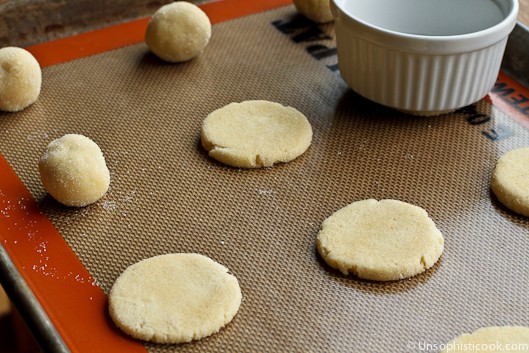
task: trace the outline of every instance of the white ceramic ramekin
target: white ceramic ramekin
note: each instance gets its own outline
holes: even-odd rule
[[[476,102],[486,96],[496,81],[508,36],[515,26],[518,9],[518,0],[331,0],[331,7],[334,13],[339,67],[342,77],[352,89],[361,95],[380,104],[416,115],[432,115],[454,110]]]

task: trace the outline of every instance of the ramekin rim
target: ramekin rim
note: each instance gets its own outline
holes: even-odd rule
[[[424,35],[414,34],[390,30],[367,22],[355,16],[353,16],[342,8],[335,0],[331,0],[333,6],[340,10],[340,12],[352,20],[365,27],[366,29],[384,34],[384,35],[407,40],[422,42],[426,41],[431,42],[462,41],[470,40],[486,36],[492,33],[501,32],[504,30],[510,31],[516,22],[519,9],[519,4],[518,0],[512,0],[513,6],[507,16],[501,21],[493,26],[475,32],[453,35]]]

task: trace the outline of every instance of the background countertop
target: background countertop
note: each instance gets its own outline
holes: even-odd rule
[[[108,0],[101,2],[97,2],[82,0],[49,0],[45,1],[35,0],[0,0],[0,47],[9,46],[19,46],[23,47],[73,35],[79,33],[150,16],[154,11],[172,0]],[[519,21],[529,27],[529,0],[519,0],[520,8]],[[211,2],[216,0],[193,0],[197,4]]]

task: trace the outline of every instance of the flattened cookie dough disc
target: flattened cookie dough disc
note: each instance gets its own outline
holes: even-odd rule
[[[277,103],[260,100],[232,103],[209,114],[203,123],[201,138],[202,144],[211,157],[223,163],[234,167],[251,168],[269,167],[280,162],[288,162],[303,154],[311,144],[312,136],[312,128],[306,117],[295,108],[283,106]]]
[[[506,326],[504,327],[488,327],[479,329],[471,334],[466,333],[456,338],[447,344],[445,348],[440,353],[478,352],[489,353],[521,352],[529,353],[529,328],[517,326]]]
[[[5,47],[0,50],[0,110],[4,111],[13,112],[22,110],[32,104],[38,99],[41,90],[42,76],[40,65],[31,53],[22,48],[14,47]]]
[[[228,269],[207,257],[199,254],[166,254],[146,259],[127,268],[115,282],[109,294],[109,312],[116,325],[126,333],[138,339],[160,343],[182,343],[203,338],[217,332],[232,320],[238,311],[242,297],[241,291],[237,280],[234,276],[228,273]]]
[[[388,281],[408,278],[418,274],[433,266],[442,254],[444,246],[444,238],[424,209],[407,203],[395,200],[380,200],[369,199],[353,203],[336,212],[324,221],[320,232],[317,238],[317,250],[329,266],[339,270],[345,275],[351,273],[360,278],[378,281]]]
[[[497,162],[492,174],[491,183],[491,189],[501,203],[513,211],[529,217],[529,147],[512,150],[503,155]]]

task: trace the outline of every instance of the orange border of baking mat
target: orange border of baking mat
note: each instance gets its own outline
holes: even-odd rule
[[[514,120],[524,127],[529,130],[529,89],[520,84],[503,72],[500,72],[499,76],[493,88],[487,97],[488,101],[494,106],[498,108]]]
[[[68,347],[72,351],[103,352],[146,352],[141,342],[129,338],[120,332],[111,322],[107,314],[107,300],[106,296],[50,221],[39,209],[36,202],[0,152],[0,242]],[[53,65],[142,42],[148,19],[146,18],[26,48],[36,57],[42,67]],[[224,0],[201,5],[213,24],[291,4],[292,0],[268,0],[264,1],[234,0]]]
[[[138,43],[143,41],[146,28],[149,18],[143,19],[113,26],[70,37],[32,46],[25,48],[35,56],[41,67],[45,67],[69,61]],[[200,5],[213,24],[261,12],[290,4],[293,0],[221,0]]]

